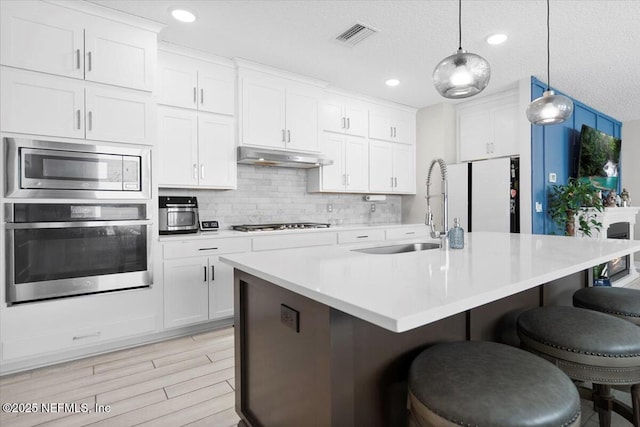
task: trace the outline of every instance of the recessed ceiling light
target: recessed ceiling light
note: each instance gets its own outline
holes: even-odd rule
[[[498,45],[504,43],[507,39],[507,34],[497,33],[491,35],[486,38],[487,43],[491,45]]]
[[[392,87],[398,86],[400,84],[399,80],[395,79],[389,79],[385,81],[385,83],[386,85]]]
[[[172,8],[171,10],[170,8],[171,15],[177,20],[182,22],[189,23],[193,22],[196,20],[196,16],[191,12],[187,10],[179,8]]]

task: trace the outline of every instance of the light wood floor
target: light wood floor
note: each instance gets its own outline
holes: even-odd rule
[[[19,414],[0,412],[1,427],[20,426],[114,426],[118,427],[138,425],[149,426],[208,426],[221,427],[236,426],[239,420],[234,408],[234,388],[233,327],[114,352],[0,378],[0,402],[77,403],[78,412],[87,407],[91,412],[74,413],[61,407],[57,413],[40,413]],[[96,405],[109,405],[109,412],[93,412]]]

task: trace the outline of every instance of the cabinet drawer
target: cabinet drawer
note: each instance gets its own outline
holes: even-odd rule
[[[366,241],[385,241],[385,229],[373,229],[369,230],[365,229],[364,230],[344,231],[338,233],[338,243],[341,244],[350,243],[354,243]]]
[[[426,226],[417,226],[415,227],[407,227],[388,229],[386,231],[386,240],[391,240],[406,239],[422,237],[429,237],[429,228]]]
[[[184,258],[198,256],[209,256],[226,253],[242,252],[251,251],[251,238],[222,238],[220,239],[213,239],[164,243],[163,246],[163,259],[169,259]]]
[[[307,247],[327,245],[332,245],[336,244],[336,233],[328,232],[330,233],[297,234],[273,236],[264,236],[254,237],[253,242],[253,251],[280,249],[302,247]]]
[[[4,341],[2,348],[2,359],[6,360],[32,356],[55,351],[72,350],[78,347],[100,343],[119,338],[153,332],[155,328],[156,319],[154,315],[124,320],[91,326],[80,327],[56,330],[41,336],[32,336],[28,338]]]

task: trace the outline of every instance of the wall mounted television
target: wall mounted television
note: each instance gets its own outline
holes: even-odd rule
[[[597,188],[606,191],[618,189],[619,177],[620,173],[619,168],[620,163],[621,139],[612,136],[597,130],[586,125],[582,125],[579,140],[578,178],[582,180],[588,180]]]

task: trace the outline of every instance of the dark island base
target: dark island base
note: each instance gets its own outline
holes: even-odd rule
[[[462,340],[491,340],[517,344],[513,324],[505,314],[542,305],[571,305],[571,294],[585,284],[584,274],[574,275],[555,283],[540,286],[403,333],[394,333],[324,305],[246,273],[235,270],[235,352],[236,410],[247,427],[270,426],[288,427],[313,426],[406,426],[406,379],[410,363],[421,350],[436,342]]]

